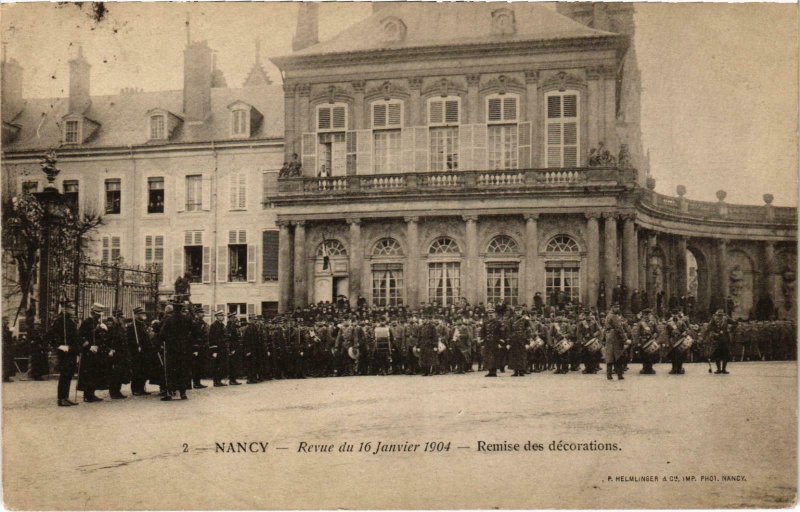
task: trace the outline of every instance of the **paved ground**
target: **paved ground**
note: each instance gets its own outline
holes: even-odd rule
[[[41,509],[98,509],[411,508],[602,508],[787,507],[796,499],[797,370],[795,363],[747,363],[733,366],[729,376],[711,376],[704,365],[690,365],[684,377],[669,376],[662,364],[656,376],[639,376],[634,368],[624,382],[607,382],[603,376],[541,374],[522,378],[485,379],[478,373],[429,377],[356,377],[281,381],[192,392],[189,401],[166,403],[147,397],[64,408],[55,407],[55,382],[17,382],[3,385],[4,500],[8,508]],[[420,444],[417,452],[337,453],[342,442],[369,443]],[[619,451],[549,451],[551,441],[617,443]],[[259,442],[270,443],[263,453],[218,453],[216,443]],[[519,443],[520,452],[480,452],[479,443]],[[297,453],[300,443],[334,444],[334,453]],[[449,452],[423,453],[425,441],[450,442]],[[656,482],[617,481],[617,478],[658,477]],[[525,442],[542,443],[543,451],[525,451]],[[745,481],[721,481],[724,474],[743,477]],[[246,448],[261,451],[260,444],[247,444]]]

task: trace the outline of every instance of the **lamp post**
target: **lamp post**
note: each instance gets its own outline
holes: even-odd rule
[[[61,208],[64,203],[64,198],[53,183],[60,171],[56,166],[56,156],[54,152],[48,152],[41,163],[41,169],[45,173],[48,182],[43,191],[34,194],[42,209],[43,244],[40,252],[39,287],[39,309],[38,314],[43,326],[49,326],[51,320],[50,315],[53,289],[51,290],[51,277],[52,269],[55,263],[51,248],[52,229],[64,217]]]

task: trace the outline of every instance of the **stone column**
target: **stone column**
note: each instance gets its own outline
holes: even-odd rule
[[[361,235],[361,219],[355,218],[347,219],[349,226],[350,237],[349,258],[349,285],[350,301],[352,306],[356,305],[358,297],[361,293],[361,277],[362,269],[361,265],[363,258]]]
[[[676,240],[677,259],[677,277],[678,293],[676,294],[680,299],[680,296],[687,296],[688,281],[687,262],[686,254],[688,247],[688,238],[684,236],[678,236]]]
[[[278,221],[279,233],[278,275],[279,281],[279,301],[278,308],[280,313],[284,313],[292,308],[292,299],[293,277],[291,255],[291,250],[292,238],[289,229],[289,223],[286,221]]]
[[[478,254],[477,215],[466,215],[462,217],[466,224],[465,232],[466,236],[465,275],[466,279],[462,279],[462,293],[470,304],[477,304],[478,300],[480,285],[480,271],[478,261]]]
[[[466,80],[468,88],[468,94],[467,96],[469,105],[468,110],[468,119],[466,120],[466,124],[471,124],[478,123],[480,118],[480,104],[478,88],[480,83],[480,74],[466,74]]]
[[[540,291],[537,285],[538,277],[540,273],[538,253],[538,222],[539,214],[535,213],[526,213],[524,216],[526,223],[525,239],[526,261],[524,287],[525,296],[521,298],[519,302],[533,306],[533,297],[537,291]],[[543,300],[545,298],[543,293]]]
[[[617,214],[612,212],[607,212],[603,214],[604,222],[605,250],[604,273],[604,278],[606,285],[606,294],[607,300],[610,300],[611,292],[617,284],[618,268],[618,263],[617,259],[618,255],[617,244],[618,246],[617,227]]]
[[[540,113],[539,101],[538,84],[539,74],[538,70],[525,70],[526,101],[526,121],[531,122],[531,140],[532,146],[531,167],[535,168],[544,166],[542,159],[542,148],[541,121],[542,117]]]
[[[409,119],[405,126],[410,127],[426,124],[422,121],[421,114],[421,98],[420,98],[422,83],[423,81],[421,77],[413,77],[409,79],[409,88],[411,92],[409,106]]]
[[[718,289],[720,301],[718,306],[724,309],[726,300],[729,294],[729,275],[727,257],[727,239],[720,239],[717,243],[717,251],[719,278],[719,289]]]
[[[587,234],[586,238],[587,248],[587,268],[586,270],[588,291],[585,295],[587,303],[589,307],[596,307],[597,303],[599,287],[599,277],[601,273],[600,266],[600,256],[599,252],[600,246],[599,226],[598,219],[600,215],[599,212],[589,212],[585,214],[587,221]]]
[[[648,262],[647,251],[647,243],[642,231],[637,231],[637,239],[639,254],[639,267],[638,271],[639,273],[638,290],[643,291],[647,286],[647,266]]]
[[[764,241],[764,259],[763,268],[762,293],[770,296],[774,302],[776,301],[774,281],[774,275],[776,271],[775,252],[774,242],[770,241]],[[757,303],[760,297],[754,297],[754,303]]]
[[[358,80],[351,83],[354,93],[354,103],[353,114],[354,120],[351,124],[352,128],[356,130],[364,129],[367,124],[364,113],[365,109],[364,98],[365,84],[365,80]]]
[[[285,101],[284,102],[284,117],[285,121],[284,134],[285,134],[284,161],[291,161],[291,155],[296,152],[299,153],[295,148],[296,131],[295,128],[295,91],[296,85],[291,82],[284,82],[283,87]]]
[[[294,252],[294,303],[295,307],[305,307],[308,303],[307,272],[306,252],[305,248],[306,242],[305,221],[295,221]]]
[[[419,274],[419,256],[418,217],[405,217],[407,232],[408,251],[405,274],[406,296],[407,305],[412,309],[417,309],[419,306],[418,278]]]
[[[638,257],[635,227],[635,214],[627,214],[623,216],[624,221],[623,228],[623,263],[624,267],[623,278],[623,282],[629,295],[638,287]]]

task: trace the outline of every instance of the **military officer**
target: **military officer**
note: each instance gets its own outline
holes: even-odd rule
[[[489,370],[485,377],[497,377],[497,371],[502,348],[505,343],[505,337],[502,323],[496,318],[494,307],[490,304],[486,310],[487,319],[484,323],[481,330],[481,338],[483,339],[484,353],[483,355],[484,367]]]
[[[151,332],[146,322],[147,318],[147,314],[142,307],[136,307],[133,311],[134,319],[127,325],[127,334],[128,344],[131,355],[131,367],[132,371],[131,382],[131,391],[134,396],[142,396],[151,394],[146,389],[146,382],[153,372],[156,357],[151,341]]]
[[[624,328],[623,321],[619,313],[619,304],[614,303],[605,319],[605,342],[604,353],[608,380],[613,380],[613,374],[616,370],[618,380],[624,380],[623,374],[624,370],[624,354],[626,347],[627,334]]]
[[[121,385],[130,383],[131,375],[131,368],[129,343],[124,322],[123,312],[118,309],[114,311],[114,317],[110,319],[108,337],[109,341],[108,352],[110,370],[109,381],[109,394],[112,399],[123,399],[128,397],[121,392]]]
[[[651,309],[647,308],[640,312],[638,321],[633,330],[633,340],[637,347],[638,347],[643,366],[639,373],[646,375],[653,375],[657,372],[653,368],[653,364],[655,363],[659,352],[647,353],[642,349],[649,341],[654,340],[658,334],[656,322],[651,313]]]
[[[104,388],[105,368],[102,358],[106,355],[100,352],[104,349],[97,335],[98,328],[102,324],[101,315],[106,307],[96,302],[91,308],[89,317],[82,322],[78,330],[78,334],[81,345],[81,361],[78,382],[78,389],[83,391],[83,402],[97,402],[103,400],[95,395],[96,389]]]
[[[47,334],[47,338],[51,346],[57,351],[59,376],[57,392],[57,406],[75,406],[79,404],[68,400],[71,381],[77,368],[77,359],[81,349],[78,333],[78,328],[74,317],[75,313],[75,305],[71,301],[63,304],[61,313],[56,317]]]
[[[728,374],[727,365],[731,358],[731,352],[730,348],[731,342],[731,338],[729,326],[730,321],[722,309],[718,309],[706,327],[703,337],[710,342],[711,358],[715,361],[716,367],[715,374]]]
[[[227,386],[221,380],[228,375],[228,346],[224,321],[225,315],[223,310],[219,310],[215,312],[215,319],[209,329],[209,350],[211,357],[213,384],[216,387]]]

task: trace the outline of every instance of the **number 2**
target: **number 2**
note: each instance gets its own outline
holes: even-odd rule
[[[182,443],[183,453],[187,453],[189,450],[189,445],[186,443]]]

